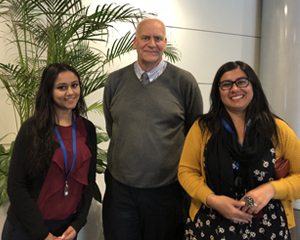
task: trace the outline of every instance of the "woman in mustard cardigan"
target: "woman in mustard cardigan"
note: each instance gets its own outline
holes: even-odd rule
[[[289,126],[283,121],[271,113],[268,102],[262,89],[259,79],[251,67],[245,63],[239,61],[225,63],[217,72],[212,86],[211,97],[211,106],[209,112],[194,123],[187,136],[180,161],[178,177],[182,186],[192,198],[185,233],[186,239],[212,239],[229,240],[252,239],[258,240],[273,239],[290,239],[289,229],[295,226],[293,213],[292,202],[300,198],[300,142]],[[290,161],[289,173],[286,177],[276,180],[274,164],[281,156]]]

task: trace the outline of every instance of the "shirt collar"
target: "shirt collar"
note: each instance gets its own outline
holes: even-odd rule
[[[163,60],[156,66],[156,67],[148,72],[146,72],[149,78],[150,82],[154,80],[155,79],[160,76],[165,69],[167,65],[167,62]],[[139,80],[141,77],[141,75],[146,71],[142,70],[142,69],[138,63],[138,61],[137,60],[134,64],[134,70],[137,77]]]

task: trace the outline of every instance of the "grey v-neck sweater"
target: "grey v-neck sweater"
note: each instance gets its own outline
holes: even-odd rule
[[[155,80],[147,84],[143,84],[135,75],[133,64],[110,74],[107,80],[104,92],[104,109],[107,131],[111,139],[108,151],[108,169],[114,178],[122,183],[132,187],[149,188],[165,186],[176,181],[179,161],[186,134],[193,123],[202,113],[203,108],[201,94],[197,83],[193,76],[188,72],[168,63],[166,70]]]

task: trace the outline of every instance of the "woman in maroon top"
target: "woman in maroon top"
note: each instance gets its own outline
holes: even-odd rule
[[[79,75],[74,68],[66,64],[55,63],[50,65],[44,70],[36,100],[34,115],[22,125],[15,142],[8,178],[8,192],[11,203],[3,230],[2,240],[51,240],[55,239],[74,240],[85,223],[93,195],[95,180],[96,158],[96,135],[94,125],[82,116],[86,116],[86,106],[82,93],[82,87]]]

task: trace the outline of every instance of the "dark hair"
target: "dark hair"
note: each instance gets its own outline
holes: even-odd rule
[[[63,72],[70,71],[76,75],[79,81],[80,90],[80,96],[77,104],[73,111],[76,117],[80,115],[86,116],[86,105],[82,91],[82,84],[78,72],[72,67],[67,64],[61,63],[53,63],[46,67],[43,71],[38,91],[36,96],[35,109],[32,117],[31,118],[33,124],[29,134],[32,134],[32,144],[29,150],[29,156],[28,160],[29,166],[28,170],[30,175],[34,175],[37,173],[41,173],[45,174],[48,166],[51,160],[51,158],[55,149],[53,138],[54,134],[55,118],[56,113],[54,106],[53,94],[54,84],[59,74]]]
[[[238,68],[242,70],[247,76],[251,80],[251,84],[253,89],[253,97],[247,108],[246,107],[245,124],[249,119],[251,114],[252,124],[257,123],[258,129],[262,134],[268,138],[271,138],[274,134],[277,141],[278,139],[277,132],[274,117],[277,117],[271,112],[268,101],[265,95],[263,90],[259,79],[252,68],[247,64],[241,61],[236,61],[234,62],[228,62],[222,65],[218,70],[215,76],[212,86],[210,97],[210,101],[211,105],[208,113],[200,117],[199,121],[202,130],[208,129],[214,136],[219,130],[221,125],[221,121],[220,112],[224,110],[224,105],[221,100],[219,87],[219,83],[221,78],[226,72],[231,71]]]

